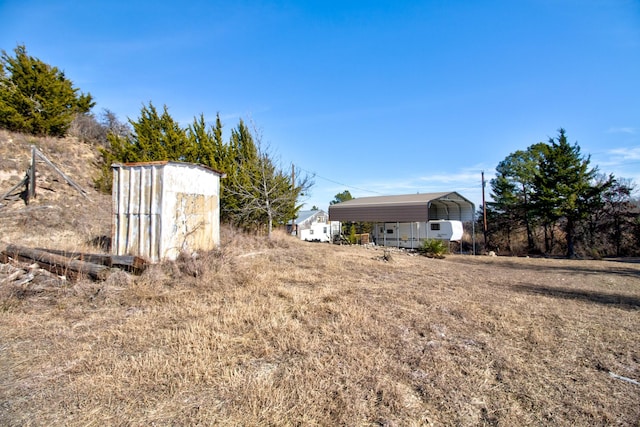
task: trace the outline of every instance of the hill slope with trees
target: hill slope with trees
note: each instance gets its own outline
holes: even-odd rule
[[[3,50],[0,62],[0,128],[29,135],[59,137],[71,135],[97,147],[100,153],[100,173],[96,175],[92,185],[108,194],[111,186],[111,164],[119,162],[182,161],[202,164],[227,174],[221,183],[221,221],[240,228],[270,235],[273,228],[294,218],[302,205],[301,200],[313,185],[311,176],[290,173],[294,167],[285,167],[262,137],[260,130],[253,123],[251,128],[241,119],[225,141],[219,115],[209,123],[202,114],[185,127],[171,117],[167,105],[160,111],[150,102],[142,107],[138,118],[121,123],[113,112],[106,110],[98,118],[91,110],[96,105],[91,95],[82,93],[59,69],[28,55],[24,46],[17,46],[12,56]],[[556,137],[510,154],[496,168],[497,174],[491,181],[491,201],[486,204],[488,222],[485,237],[487,248],[506,254],[536,254],[593,257],[639,255],[640,248],[640,204],[635,196],[635,184],[626,179],[603,174],[590,164],[590,156],[583,156],[577,143],[571,145],[563,128]],[[361,223],[352,225],[353,232],[366,233],[372,224]]]

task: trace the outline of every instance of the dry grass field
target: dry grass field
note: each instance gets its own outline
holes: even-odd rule
[[[270,241],[224,229],[220,250],[153,266],[139,277],[117,272],[104,282],[60,280],[44,284],[0,282],[0,425],[15,426],[283,425],[415,426],[426,425],[498,425],[507,426],[640,425],[640,263],[624,260],[594,261],[450,255],[440,260],[393,251],[391,262],[384,261],[382,249],[305,243],[280,234]],[[0,209],[0,242],[73,250],[95,250],[86,242],[109,231],[110,197],[91,193],[89,202],[42,170],[39,198],[28,206],[12,201]],[[90,188],[93,150],[78,144],[63,150],[61,141],[43,141],[39,147],[81,186]],[[0,192],[25,173],[29,139],[0,133]]]
[[[640,385],[623,379],[640,380],[640,264],[628,262],[448,256],[444,261],[394,252],[391,262],[383,261],[381,249],[303,243],[282,235],[270,242],[225,230],[223,248],[198,258],[156,265],[138,278],[117,273],[105,282],[80,281],[30,292],[29,288],[0,286],[0,424],[5,425],[613,425],[638,425],[640,414]]]

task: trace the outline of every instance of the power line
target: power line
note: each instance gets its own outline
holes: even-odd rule
[[[317,173],[310,171],[307,170],[297,165],[296,164],[296,168],[304,171],[307,173],[311,174],[315,177],[317,177],[330,182],[346,187],[357,190],[376,194],[380,195],[384,194],[373,190],[369,190],[342,183],[322,176],[317,174]]]

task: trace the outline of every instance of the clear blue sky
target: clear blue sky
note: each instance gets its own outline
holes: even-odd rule
[[[304,208],[316,205],[324,210],[336,194],[348,189],[354,197],[440,191],[457,191],[478,205],[481,200],[481,170],[490,180],[498,163],[510,153],[555,136],[560,126],[566,129],[570,143],[576,142],[601,171],[640,182],[640,2],[636,0],[370,1],[103,1],[5,0],[0,2],[0,48],[11,53],[17,44],[24,44],[29,54],[63,70],[78,88],[93,95],[98,113],[105,108],[115,112],[122,121],[138,118],[142,105],[167,106],[172,117],[186,125],[201,113],[211,122],[219,112],[225,126],[225,140],[241,118],[253,122],[262,130],[262,138],[288,171],[291,163],[314,176],[315,184]]]

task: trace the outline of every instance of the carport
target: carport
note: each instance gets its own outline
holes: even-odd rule
[[[473,222],[473,245],[475,249],[475,226],[474,222],[475,212],[475,205],[457,192],[440,192],[431,193],[367,197],[357,198],[329,206],[329,217],[330,221],[356,222],[395,223],[398,230],[401,224],[412,223],[425,224],[430,220],[452,220],[464,222]]]

